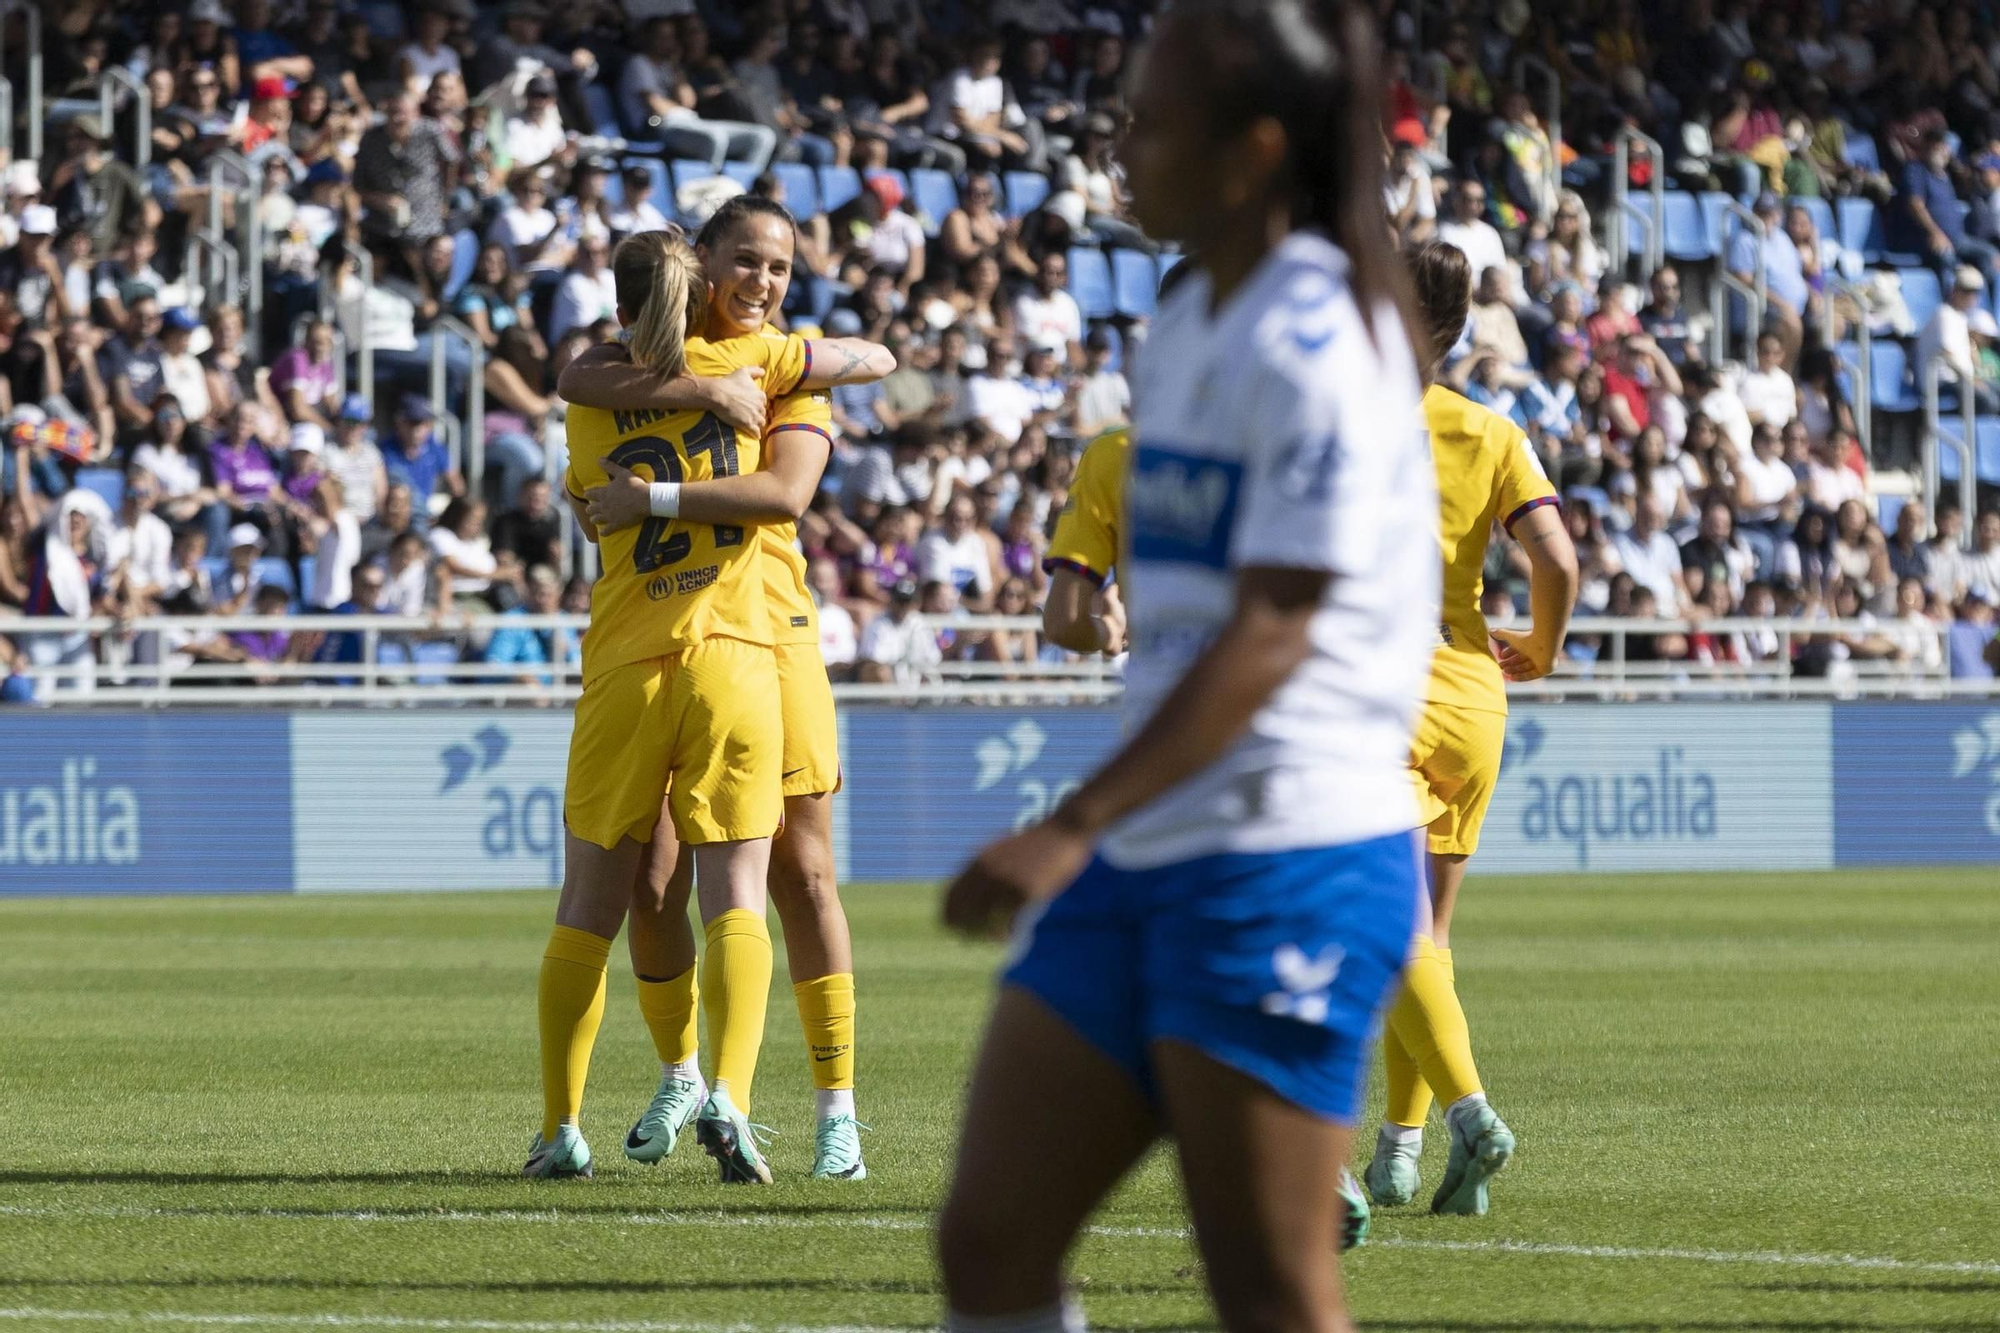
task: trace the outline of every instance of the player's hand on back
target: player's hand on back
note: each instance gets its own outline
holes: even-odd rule
[[[1106,656],[1116,656],[1126,650],[1127,617],[1116,585],[1108,584],[1093,596],[1092,617],[1099,622],[1103,641],[1100,651]]]
[[[1022,908],[1054,898],[1074,881],[1090,858],[1093,846],[1088,836],[1045,821],[989,844],[947,887],[943,908],[947,927],[973,937],[1005,938]]]
[[[607,478],[606,483],[585,490],[587,517],[600,533],[609,533],[641,523],[651,515],[649,485],[643,478],[609,458],[599,460]]]
[[[1556,653],[1552,646],[1539,642],[1533,632],[1494,628],[1490,630],[1493,654],[1507,680],[1518,683],[1536,680],[1547,676],[1553,668]]]
[[[758,439],[762,439],[768,411],[768,399],[760,383],[764,370],[759,367],[740,367],[727,376],[697,380],[708,400],[708,410],[739,431]]]

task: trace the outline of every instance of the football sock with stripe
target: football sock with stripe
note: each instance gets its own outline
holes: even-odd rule
[[[811,1074],[815,1089],[821,1093],[854,1088],[855,989],[852,973],[838,973],[797,983],[792,987],[812,1063]],[[851,1113],[850,1095],[847,1113]]]
[[[1389,1026],[1417,1066],[1430,1090],[1448,1106],[1483,1089],[1472,1053],[1467,1022],[1452,983],[1452,975],[1429,936],[1417,936],[1403,974],[1403,988],[1389,1015]]]
[[[715,1088],[727,1091],[734,1105],[747,1116],[750,1110],[751,1089],[765,1026],[769,990],[773,969],[773,950],[764,915],[744,909],[735,909],[718,914],[705,928],[706,954],[702,964],[702,988],[715,1056]]]
[[[554,927],[543,956],[538,983],[538,1010],[544,1103],[542,1133],[544,1140],[553,1140],[561,1122],[575,1123],[579,1114],[592,1051],[603,1013],[610,939],[559,925]]]
[[[697,1007],[699,992],[696,967],[690,966],[684,973],[671,979],[657,980],[642,977],[637,979],[638,1004],[664,1071],[693,1067],[698,1051]]]

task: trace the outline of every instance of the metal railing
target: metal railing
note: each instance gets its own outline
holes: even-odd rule
[[[142,168],[149,163],[151,154],[151,116],[150,95],[145,83],[123,66],[110,65],[103,70],[98,80],[99,116],[106,136],[114,136],[118,101],[117,92],[121,88],[131,94],[136,111],[135,165]]]
[[[429,327],[431,337],[430,396],[433,412],[453,430],[461,426],[449,402],[448,360],[451,341],[463,343],[469,350],[470,369],[468,379],[466,409],[462,424],[463,457],[455,459],[469,485],[476,490],[483,479],[485,460],[485,403],[484,376],[486,349],[476,333],[455,317],[440,314]]]
[[[575,699],[581,688],[577,663],[487,663],[476,649],[500,630],[565,630],[580,640],[589,618],[570,615],[399,616],[307,614],[69,620],[41,617],[0,623],[35,665],[24,668],[42,701],[54,705],[307,705],[557,703]],[[1571,648],[1592,647],[1594,656],[1563,656],[1549,678],[1509,688],[1516,697],[1546,699],[1796,699],[2000,697],[2000,681],[1950,679],[1944,627],[1900,620],[1636,619],[1586,616],[1571,624]],[[930,703],[985,701],[1060,703],[1104,701],[1120,693],[1119,663],[1065,656],[1061,660],[1014,662],[950,660],[904,670],[896,681],[838,685],[839,698]],[[306,658],[340,635],[346,661],[191,662],[183,650],[191,643],[240,631],[315,636],[291,655]],[[962,640],[989,630],[1035,630],[1038,618],[970,616],[932,623]],[[1702,636],[1696,641],[1716,651],[1702,659],[1657,660],[1653,655],[1661,635]],[[1849,656],[1801,654],[1801,649],[1847,641]],[[1809,657],[1821,668],[1807,675],[1796,668]]]
[[[1837,354],[1839,344],[1835,307],[1837,298],[1845,297],[1854,304],[1858,316],[1855,321],[1857,363],[1853,368],[1853,400],[1857,430],[1864,452],[1873,460],[1873,448],[1872,339],[1863,292],[1859,286],[1837,276],[1830,275],[1825,297],[1822,303],[1822,343]]]
[[[1766,304],[1766,278],[1764,270],[1763,245],[1768,236],[1768,228],[1751,210],[1732,200],[1725,205],[1726,217],[1734,218],[1758,241],[1751,282],[1746,283],[1730,271],[1727,260],[1727,231],[1725,227],[1724,259],[1717,267],[1717,282],[1711,287],[1711,362],[1718,365],[1727,358],[1730,348],[1731,323],[1729,319],[1728,298],[1732,292],[1747,301],[1746,336],[1749,347],[1754,350],[1763,322]]]
[[[187,253],[189,257],[184,272],[184,278],[191,283],[199,270],[203,276],[201,287],[205,300],[217,293],[234,292],[239,278],[237,251],[224,240],[220,240],[201,230],[189,229],[187,236]],[[208,261],[197,269],[197,263],[200,256],[205,256]]]
[[[1613,177],[1611,187],[1611,262],[1616,273],[1624,274],[1631,254],[1628,224],[1636,218],[1646,230],[1645,248],[1641,256],[1640,281],[1645,282],[1664,262],[1664,204],[1665,156],[1662,147],[1656,140],[1633,127],[1621,127],[1614,139]],[[1629,199],[1629,172],[1631,146],[1636,143],[1650,155],[1653,166],[1649,184],[1650,212],[1636,212]]]
[[[1562,92],[1561,76],[1555,68],[1538,57],[1525,55],[1516,60],[1513,69],[1513,81],[1516,88],[1524,92],[1531,92],[1529,81],[1531,75],[1541,79],[1546,91],[1543,118],[1543,129],[1549,141],[1549,151],[1544,170],[1548,196],[1552,205],[1561,188]]]
[[[26,157],[38,161],[43,157],[45,123],[42,18],[39,4],[31,0],[21,7],[25,15],[27,52],[26,70],[27,102],[25,109],[28,137]],[[0,77],[0,142],[11,155],[13,148],[13,127],[16,120],[11,81]],[[0,67],[6,64],[6,38],[4,18],[0,18]]]
[[[355,262],[360,291],[356,299],[354,350],[358,393],[374,404],[374,366],[371,352],[367,293],[374,285],[374,265],[372,255],[363,247],[344,237],[341,243],[344,254]],[[333,308],[322,311],[323,315],[339,327],[339,308],[343,299],[337,290],[327,290],[327,297]]]
[[[1934,356],[1918,368],[1923,404],[1923,426],[1920,447],[1920,494],[1925,516],[1935,516],[1942,482],[1940,446],[1950,447],[1959,459],[1958,506],[1964,521],[1960,539],[1962,549],[1970,549],[1974,517],[1977,513],[1976,440],[1977,403],[1974,383],[1959,383],[1960,432],[1956,435],[1945,429],[1941,407],[1942,372],[1946,369],[1942,356]]]

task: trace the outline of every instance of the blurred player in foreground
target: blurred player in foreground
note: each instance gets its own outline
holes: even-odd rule
[[[966,933],[1004,932],[1025,908],[1039,908],[1004,979],[967,1101],[962,1146],[938,1236],[952,1328],[1044,1333],[1082,1327],[1062,1285],[1063,1259],[1087,1216],[1161,1135],[1174,1138],[1209,1286],[1227,1328],[1348,1328],[1334,1250],[1343,1221],[1337,1186],[1360,1108],[1372,1028],[1409,948],[1419,890],[1418,814],[1405,770],[1438,608],[1434,481],[1418,424],[1419,382],[1402,272],[1381,224],[1380,76],[1372,23],[1358,6],[1295,0],[1193,0],[1164,17],[1141,67],[1126,158],[1137,215],[1149,234],[1197,247],[1203,268],[1168,295],[1138,368],[1136,436],[1126,488],[1130,741],[1046,821],[987,847],[946,892],[946,921]]]
[[[1467,1022],[1456,995],[1449,931],[1453,906],[1496,785],[1506,730],[1505,680],[1528,681],[1547,675],[1561,649],[1578,584],[1577,561],[1550,483],[1525,434],[1509,420],[1431,381],[1422,400],[1438,485],[1444,574],[1439,638],[1409,765],[1428,834],[1428,888],[1401,993],[1391,1008],[1383,1045],[1389,1103],[1365,1179],[1372,1199],[1383,1206],[1408,1203],[1418,1190],[1423,1127],[1434,1093],[1444,1103],[1450,1139],[1448,1166],[1430,1206],[1437,1213],[1484,1214],[1488,1205],[1488,1181],[1511,1157],[1515,1138],[1487,1102],[1472,1053]],[[1428,383],[1464,327],[1471,291],[1470,267],[1462,251],[1433,241],[1408,256],[1429,339],[1424,371]],[[1520,542],[1530,561],[1531,626],[1525,631],[1489,628],[1479,610],[1486,547],[1496,522]]]
[[[816,493],[831,450],[829,399],[820,386],[873,382],[895,369],[893,353],[860,339],[814,339],[810,389],[778,398],[759,433],[764,441],[763,466],[673,491],[672,511],[698,521],[756,525],[762,583],[776,639],[784,736],[782,769],[785,821],[771,857],[769,891],[784,928],[793,993],[807,1041],[817,1106],[814,1177],[857,1180],[866,1177],[855,1110],[855,994],[851,940],[835,881],[831,807],[841,783],[834,704],[795,526]],[[665,812],[643,876],[635,888],[629,942],[641,1005],[663,1067],[655,1097],[626,1137],[626,1156],[647,1163],[666,1158],[703,1099],[694,1017],[699,989],[686,903],[694,883],[692,859],[677,848]],[[782,308],[792,275],[797,224],[780,204],[745,194],[725,202],[702,228],[695,245],[711,288],[706,335],[717,340],[756,335],[784,339],[765,320]],[[622,349],[612,346],[589,351],[567,366],[558,389],[568,401],[616,409],[689,407],[726,390],[726,385],[657,380],[636,368]],[[605,484],[588,492],[590,515],[602,531],[615,531],[660,515],[659,498],[645,481],[613,466]]]

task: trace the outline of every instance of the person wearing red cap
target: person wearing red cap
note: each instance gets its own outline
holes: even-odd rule
[[[283,143],[291,124],[291,90],[286,80],[275,76],[266,76],[258,79],[253,85],[251,107],[242,132],[241,149],[247,156],[275,139]]]
[[[867,242],[870,267],[883,269],[895,276],[898,290],[905,295],[924,277],[926,266],[925,239],[922,226],[911,214],[903,210],[904,192],[896,177],[887,173],[873,174],[866,180],[864,189],[874,202],[863,206],[872,216],[872,231]]]

